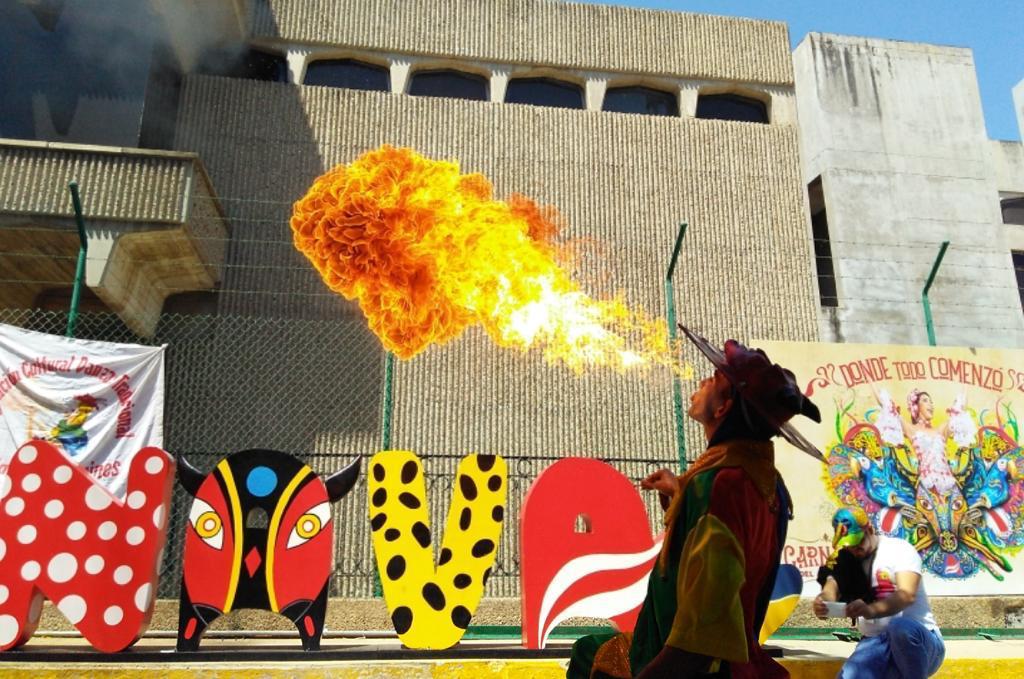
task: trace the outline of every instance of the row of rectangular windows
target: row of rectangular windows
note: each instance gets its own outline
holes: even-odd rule
[[[389,68],[350,59],[312,61],[307,67],[302,84],[364,90],[391,91]],[[415,96],[432,96],[484,101],[488,99],[488,80],[482,76],[451,69],[417,71],[412,74],[407,94]],[[514,78],[508,81],[504,102],[573,109],[584,109],[584,90],[578,85],[552,78]],[[671,92],[639,86],[609,88],[605,94],[601,110],[614,112],[679,117],[678,98]],[[768,123],[768,108],[763,102],[733,94],[700,95],[697,104],[696,118]],[[288,68],[283,57],[251,49],[242,67],[234,75],[253,79],[288,82]]]

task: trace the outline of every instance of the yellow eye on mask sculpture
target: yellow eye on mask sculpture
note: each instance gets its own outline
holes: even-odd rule
[[[189,521],[198,536],[205,543],[211,547],[218,550],[222,549],[224,540],[222,520],[212,506],[197,497],[190,511]]]
[[[298,518],[290,533],[286,547],[290,549],[303,544],[318,535],[331,519],[330,507],[328,503],[320,503]]]

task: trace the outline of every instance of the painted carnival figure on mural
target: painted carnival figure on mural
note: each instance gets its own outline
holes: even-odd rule
[[[873,393],[879,408],[870,408],[859,418],[852,412],[856,399],[838,406],[836,421],[837,442],[829,449],[827,481],[838,504],[862,506],[870,513],[879,532],[908,539],[920,553],[926,570],[938,576],[956,579],[967,578],[984,569],[1000,580],[1012,569],[1008,557],[1024,547],[1024,469],[1017,422],[1010,404],[997,399],[994,411],[984,410],[979,414],[968,408],[965,395],[956,396],[944,422],[936,423],[934,401],[929,393],[914,388],[907,396],[908,422],[885,389]]]

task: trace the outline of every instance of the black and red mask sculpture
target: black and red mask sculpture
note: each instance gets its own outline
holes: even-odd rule
[[[235,453],[221,460],[210,474],[204,475],[179,456],[178,472],[181,484],[194,498],[186,527],[177,647],[178,651],[197,651],[204,631],[216,618],[232,610],[246,608],[272,611],[290,619],[297,627],[304,650],[318,650],[323,628],[333,552],[333,533],[330,504],[347,495],[359,477],[359,459],[324,481],[300,459],[279,451],[254,449]]]

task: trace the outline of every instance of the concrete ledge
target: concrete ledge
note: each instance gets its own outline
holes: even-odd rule
[[[0,266],[7,274],[0,283],[0,307],[31,309],[42,292],[72,287],[80,245],[67,183],[75,179],[80,185],[88,245],[84,283],[138,335],[149,337],[155,332],[165,298],[175,293],[213,289],[220,278],[230,233],[227,220],[203,165],[196,154],[64,144],[0,140]]]
[[[930,604],[941,627],[965,629],[997,629],[1014,627],[1024,611],[1024,598],[978,597],[934,597]],[[325,629],[332,631],[388,631],[392,629],[383,599],[349,599],[333,598],[328,601]],[[239,610],[217,619],[210,630],[268,630],[291,631],[295,629],[286,618],[265,611]],[[520,626],[520,600],[512,598],[484,598],[471,622],[473,626]],[[177,599],[159,599],[156,603],[149,630],[177,630],[178,604]],[[837,628],[836,621],[819,621],[811,614],[809,600],[801,602],[785,626],[791,628]],[[72,631],[72,627],[50,602],[45,603],[37,635],[49,631]],[[607,626],[607,621],[588,618],[574,618],[562,623],[567,626]]]

